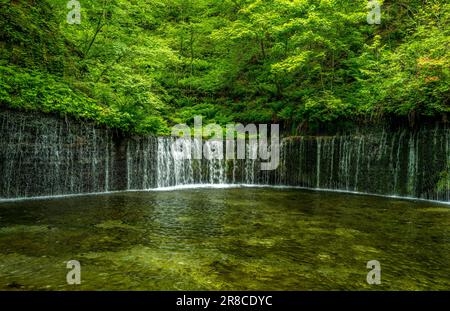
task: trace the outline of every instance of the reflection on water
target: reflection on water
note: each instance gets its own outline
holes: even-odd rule
[[[318,192],[293,189],[245,188],[227,189],[191,189],[172,191],[117,193],[106,195],[47,200],[0,203],[0,290],[371,290],[414,290],[422,289],[450,290],[450,208],[435,203],[410,201],[336,193]],[[77,286],[66,285],[66,263],[69,259],[81,261],[82,284]],[[381,262],[382,285],[370,285],[366,284],[367,262],[374,259]]]

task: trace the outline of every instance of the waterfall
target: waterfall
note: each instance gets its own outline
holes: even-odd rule
[[[322,140],[319,136],[316,141],[317,143],[316,162],[316,188],[320,188],[321,183],[320,182],[320,171],[321,169],[320,164],[322,159],[321,146]]]
[[[157,137],[148,137],[129,139],[127,143],[126,154],[126,172],[127,190],[132,190],[149,189],[158,186],[158,182],[154,172],[159,165],[159,164],[155,159],[155,155],[159,157],[160,151],[158,149],[165,145],[158,143]]]
[[[378,132],[326,137],[290,137],[282,140],[280,165],[277,170],[265,172],[259,170],[259,160],[254,158],[258,147],[255,143],[247,142],[246,159],[240,160],[228,160],[209,157],[219,149],[218,143],[206,141],[202,147],[205,158],[201,160],[175,160],[170,152],[171,138],[158,138],[158,163],[157,167],[158,187],[194,184],[264,184],[298,186],[312,188],[404,196],[436,200],[448,200],[449,194],[448,184],[444,189],[438,189],[439,177],[447,171],[450,162],[448,154],[450,137],[448,128],[439,130],[440,135],[436,135],[436,131],[423,130],[418,132],[408,132],[404,129],[389,134],[385,128]],[[431,135],[434,139],[427,139]]]
[[[252,140],[246,142],[246,159],[226,159],[224,150],[229,142],[190,140],[177,140],[179,152],[188,152],[192,157],[177,157],[171,149],[176,139],[169,137],[123,137],[110,130],[99,128],[91,124],[42,115],[36,116],[22,112],[0,110],[0,199],[103,192],[119,190],[141,190],[186,185],[229,184],[281,185],[390,195],[444,201],[450,201],[450,129],[442,124],[426,126],[413,130],[403,127],[393,129],[388,127],[358,129],[345,135],[286,137],[280,141],[280,166],[274,171],[260,171],[261,161],[257,159],[258,143]],[[195,159],[194,154],[204,155],[201,159]]]
[[[223,184],[227,182],[225,178],[225,161],[223,153],[223,142],[219,141],[206,141],[203,146],[203,153],[205,158],[204,165],[207,169],[209,177],[208,180],[209,184]]]
[[[394,132],[389,136],[384,128],[381,132],[374,132],[356,135],[348,135],[328,137],[298,137],[285,139],[282,146],[282,156],[281,165],[277,173],[276,183],[282,185],[296,185],[311,188],[352,191],[379,194],[394,195],[446,201],[449,195],[448,183],[442,182],[442,177],[449,174],[448,146],[450,142],[449,129],[439,129],[440,135],[436,135],[436,130],[423,129],[416,132],[408,132],[404,129]]]
[[[177,147],[182,152],[178,155],[172,152],[172,147],[175,141],[173,138],[167,137],[158,137],[157,158],[157,166],[155,172],[157,179],[157,188],[182,185],[203,184],[224,184],[228,182],[226,174],[227,169],[226,160],[222,158],[218,158],[217,154],[222,150],[221,147],[222,142],[207,141],[202,144],[197,140],[183,139],[179,139]],[[204,159],[194,159],[193,156],[198,149],[204,155]],[[189,158],[181,156],[181,153],[190,154]],[[148,154],[149,158],[153,154]]]
[[[111,159],[114,155],[112,133],[107,130],[97,128],[91,124],[81,124],[63,121],[56,121],[52,118],[37,118],[32,115],[28,114],[5,111],[0,113],[1,134],[0,139],[0,198],[12,198],[51,195],[102,192],[110,191],[115,177],[111,165]]]
[[[170,186],[172,182],[171,177],[176,175],[179,173],[174,170],[174,164],[173,166],[174,160],[170,152],[170,142],[165,143],[166,140],[163,138],[158,138],[157,165],[157,186],[158,188]]]

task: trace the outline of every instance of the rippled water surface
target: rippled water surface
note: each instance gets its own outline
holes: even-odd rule
[[[450,207],[436,203],[422,202],[367,196],[289,189],[251,188],[232,188],[228,189],[188,189],[172,191],[137,192],[43,200],[0,203],[0,290],[344,290],[450,290]],[[81,261],[82,283],[79,287],[66,285],[67,260]],[[382,285],[367,285],[367,262],[375,259],[381,263]]]

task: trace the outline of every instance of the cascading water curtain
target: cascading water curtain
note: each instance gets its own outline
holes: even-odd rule
[[[450,201],[450,129],[441,124],[424,126],[415,130],[404,128],[394,129],[367,129],[362,133],[356,132],[350,135],[311,137],[289,137],[281,140],[280,165],[275,171],[260,171],[261,161],[255,158],[258,148],[257,141],[247,141],[245,159],[234,159],[218,158],[214,156],[225,148],[226,143],[214,141],[181,140],[181,150],[203,155],[201,159],[189,158],[176,159],[172,153],[172,145],[175,139],[170,137],[134,137],[118,138],[111,131],[97,128],[92,124],[81,124],[46,116],[36,117],[27,113],[0,111],[0,199],[102,192],[117,190],[141,190],[191,184],[229,184],[282,185],[349,191],[446,201]]]

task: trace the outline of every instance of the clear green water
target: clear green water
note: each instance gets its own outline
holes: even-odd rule
[[[136,192],[46,200],[0,203],[0,290],[372,290],[450,290],[450,207],[443,205],[367,196],[288,189],[237,188],[233,189],[199,189],[153,192]],[[81,262],[82,284],[77,286],[66,285],[66,261],[73,259]],[[367,262],[374,259],[381,263],[382,285],[370,285],[366,283]]]

